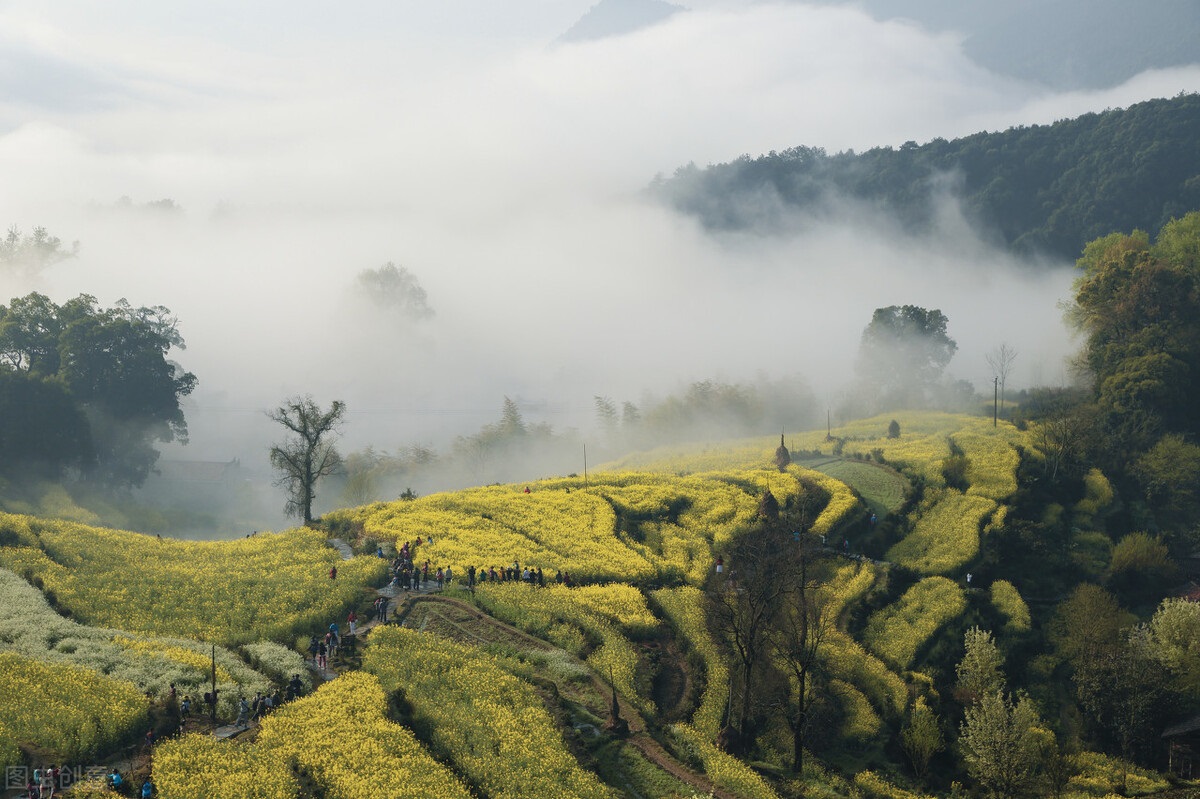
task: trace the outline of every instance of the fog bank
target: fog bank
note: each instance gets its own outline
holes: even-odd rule
[[[1147,73],[1108,91],[1058,94],[993,75],[968,61],[957,38],[843,9],[790,4],[703,3],[650,29],[598,42],[550,45],[591,3],[524,0],[500,8],[481,2],[360,4],[349,18],[315,4],[156,4],[7,3],[0,12],[0,59],[10,67],[0,102],[0,221],[80,241],[80,254],[22,285],[0,276],[2,300],[37,289],[60,301],[85,291],[105,303],[163,304],[177,313],[188,348],[175,356],[200,382],[186,409],[192,442],[169,456],[264,464],[274,431],[263,412],[294,393],[348,402],[343,448],[423,443],[438,448],[497,419],[505,395],[518,400],[530,420],[591,432],[594,394],[634,400],[703,379],[803,374],[819,395],[831,398],[847,382],[863,327],[876,307],[907,303],[942,309],[960,349],[947,371],[982,388],[992,381],[983,353],[1006,341],[1020,353],[1008,386],[1061,383],[1071,343],[1057,305],[1069,295],[1070,265],[1024,265],[976,240],[950,203],[936,233],[917,239],[868,214],[784,238],[715,237],[639,196],[656,173],[804,144],[839,151],[1039,123],[1196,88],[1200,68]],[[403,265],[418,278],[436,315],[424,322],[390,318],[355,293],[355,276],[387,262]],[[144,207],[167,197],[179,210]]]

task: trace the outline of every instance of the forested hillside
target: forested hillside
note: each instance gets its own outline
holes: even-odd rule
[[[933,230],[940,200],[948,196],[959,201],[969,222],[984,236],[1016,252],[1074,260],[1086,242],[1115,230],[1157,230],[1168,221],[1200,207],[1200,96],[1189,94],[1166,100],[1154,100],[1056,123],[980,133],[951,141],[945,139],[829,155],[822,149],[800,146],[703,168],[689,165],[651,186],[651,194],[718,231],[748,230],[766,234],[782,232],[814,220],[872,211],[893,217],[905,228],[917,234]]]

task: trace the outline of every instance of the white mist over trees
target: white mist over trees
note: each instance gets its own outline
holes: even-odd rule
[[[257,480],[269,481],[268,451],[277,433],[262,411],[305,391],[346,401],[343,449],[411,462],[414,450],[446,457],[497,420],[505,396],[515,401],[535,441],[544,424],[559,438],[550,457],[519,461],[533,475],[575,471],[610,445],[596,427],[593,397],[609,397],[619,411],[618,439],[637,428],[703,437],[712,406],[739,407],[735,390],[679,404],[697,386],[765,386],[738,419],[758,433],[822,420],[854,373],[855,352],[871,310],[905,302],[945,313],[960,351],[944,376],[980,387],[992,380],[981,355],[1002,340],[1021,352],[1010,386],[1064,383],[1063,357],[1072,347],[1056,304],[1070,292],[1070,264],[1030,265],[979,240],[948,200],[931,235],[917,235],[860,208],[834,225],[811,219],[784,236],[711,235],[641,194],[656,173],[787,147],[867,148],[1041,122],[1194,87],[1197,70],[1147,74],[1095,93],[1056,94],[991,73],[972,62],[954,37],[849,9],[790,4],[700,3],[649,28],[596,41],[548,45],[594,5],[589,0],[553,6],[522,0],[502,7],[475,1],[441,8],[371,3],[340,17],[277,2],[231,10],[228,19],[188,1],[130,16],[80,3],[9,3],[1,13],[12,61],[29,80],[0,99],[0,166],[11,188],[0,200],[2,222],[82,243],[76,255],[30,273],[0,272],[0,302],[38,291],[60,304],[84,291],[102,304],[169,307],[188,332],[184,368],[198,379],[183,405],[190,444],[166,448],[164,459],[239,464]],[[398,322],[375,304],[394,287],[408,315]],[[500,479],[493,459],[478,457],[480,479]],[[357,275],[375,271],[372,296],[364,296]],[[287,35],[260,35],[286,18]],[[791,418],[773,411],[795,396]]]

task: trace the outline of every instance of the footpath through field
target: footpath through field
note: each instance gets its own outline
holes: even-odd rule
[[[388,585],[378,590],[378,594],[396,602],[394,609],[388,609],[388,623],[425,629],[430,617],[424,614],[415,624],[408,624],[420,605],[438,608],[439,614],[444,617],[447,611],[452,612],[456,620],[451,620],[449,625],[454,631],[453,637],[487,643],[497,637],[517,642],[525,648],[550,651],[558,649],[551,644],[482,612],[468,602],[439,595],[441,590],[431,580],[424,588],[408,591]],[[645,720],[635,706],[618,693],[617,698],[620,715],[629,725],[627,742],[639,749],[646,758],[664,771],[693,788],[702,795],[710,795],[718,799],[736,799],[736,795],[716,787],[704,776],[693,771],[674,757],[648,732]],[[576,662],[590,674],[593,689],[599,697],[609,697],[613,694],[610,685],[581,661]],[[347,560],[353,557],[353,550],[345,540],[333,538],[328,541]],[[335,678],[339,672],[333,669],[319,669],[311,662],[310,667],[324,682]],[[359,636],[380,625],[379,617],[358,625]],[[605,716],[608,710],[595,708],[596,715]],[[465,622],[477,629],[470,630]]]

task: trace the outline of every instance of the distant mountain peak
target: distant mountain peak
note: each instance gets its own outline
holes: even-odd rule
[[[623,35],[658,23],[681,11],[687,11],[685,7],[661,0],[601,0],[591,8],[569,29],[558,38],[559,42],[573,42],[594,40]]]

